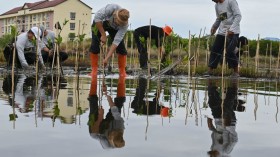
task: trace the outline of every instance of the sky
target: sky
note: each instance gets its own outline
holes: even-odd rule
[[[160,26],[170,25],[175,30],[173,31],[183,37],[188,37],[188,32],[191,31],[191,34],[199,35],[200,30],[206,28],[206,33],[209,33],[212,25],[216,18],[214,5],[216,4],[210,0],[81,0],[93,8],[93,12],[95,12],[109,3],[116,3],[130,11],[130,16],[131,29],[135,29],[141,26],[149,25],[150,19],[153,25]],[[256,39],[260,33],[261,38],[270,37],[275,37],[280,38],[280,22],[279,18],[280,12],[278,8],[280,5],[280,0],[237,0],[242,14],[241,29],[241,35],[246,36],[251,39]],[[1,7],[0,8],[0,14],[1,14],[15,7],[21,6],[26,2],[35,2],[39,0],[0,0]]]

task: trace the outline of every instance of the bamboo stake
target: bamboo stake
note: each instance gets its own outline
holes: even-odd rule
[[[207,49],[205,57],[205,65],[208,66],[208,56],[210,53],[210,48],[209,44],[210,38],[208,38],[207,41],[206,46],[207,44]]]
[[[255,72],[256,76],[258,76],[258,72],[259,62],[259,56],[260,42],[260,35],[258,35],[257,47],[256,51],[255,60]]]
[[[266,70],[267,66],[267,58],[269,45],[267,44],[266,52],[265,59],[265,67],[264,67]]]
[[[279,48],[277,61],[276,74],[276,78],[278,78],[279,66],[280,52],[280,40],[279,43]]]
[[[226,42],[227,44],[227,37],[226,35],[225,37],[224,48],[223,53],[223,57],[222,70],[222,84],[224,80],[224,72],[226,64],[225,63],[225,57],[227,45]],[[226,34],[227,36],[227,31],[226,30]]]
[[[270,44],[270,60],[269,73],[271,73],[272,67],[272,41]]]
[[[200,51],[201,37],[202,29],[200,29],[199,39],[198,43],[197,52],[197,60],[196,65],[197,63],[196,67],[197,67],[199,63]]]
[[[146,96],[146,100],[147,114],[146,120],[147,122],[145,134],[145,140],[147,140],[147,136],[149,124],[149,103],[148,96],[150,83],[150,79],[147,80]],[[148,76],[150,76],[150,61],[151,45],[151,18],[150,20],[149,36],[148,49]]]
[[[191,76],[191,59],[190,61],[191,57],[191,33],[189,30],[189,36],[188,51],[188,78],[190,84]]]
[[[130,69],[132,69],[132,63],[133,49],[133,39],[134,37],[131,29],[131,25],[130,23],[131,37],[131,46],[130,44],[131,48],[130,53],[131,51],[130,56]]]
[[[12,90],[11,88],[12,92],[12,104],[13,112],[13,116],[15,119],[13,121],[13,129],[15,129],[16,114],[15,111],[15,77],[14,79],[15,75],[15,60],[16,50],[17,34],[17,24],[16,22],[15,34],[14,34],[15,36],[14,37],[15,39],[13,51],[12,66]],[[16,16],[16,20],[17,22],[17,18]]]

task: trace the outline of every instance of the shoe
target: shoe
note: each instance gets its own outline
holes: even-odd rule
[[[204,77],[209,77],[213,76],[213,73],[208,71],[204,73],[203,74]]]
[[[234,72],[231,76],[232,78],[236,78],[240,77],[239,73]]]

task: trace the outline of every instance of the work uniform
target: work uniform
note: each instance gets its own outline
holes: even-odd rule
[[[27,32],[20,34],[17,38],[16,44],[16,48],[18,59],[18,60],[22,68],[26,68],[29,67],[29,64],[33,64],[34,65],[36,61],[36,40],[33,42],[28,39],[28,32]],[[42,56],[41,51],[38,51],[39,62],[43,67],[44,63]],[[39,42],[38,49],[41,50],[41,42],[39,39],[38,44]]]
[[[135,29],[134,34],[134,38],[137,45],[138,51],[140,55],[139,57],[140,67],[142,68],[146,68],[147,66],[148,55],[147,54],[147,49],[146,44],[147,46],[147,40],[150,36],[150,26],[145,26]],[[164,33],[163,28],[151,25],[151,40],[155,40],[155,43],[157,47],[160,47],[162,44],[162,40],[164,36]]]
[[[215,69],[220,61],[224,50],[224,46],[226,33],[227,32],[229,31],[235,33],[232,35],[227,36],[226,51],[226,60],[228,64],[229,68],[236,68],[238,65],[238,59],[234,51],[238,44],[238,40],[240,32],[240,22],[242,17],[239,8],[238,4],[236,0],[226,0],[222,3],[216,3],[215,7],[217,19],[216,20],[211,29],[215,29],[219,28],[216,38],[211,51],[209,62],[209,67]]]
[[[128,29],[128,25],[124,26],[118,26],[114,21],[114,16],[113,16],[115,11],[122,9],[119,5],[115,4],[108,4],[108,5],[96,12],[93,22],[92,27],[92,41],[90,49],[90,52],[96,54],[100,53],[100,42],[101,34],[98,30],[97,25],[96,27],[96,22],[102,22],[103,24],[104,31],[108,31],[109,35],[113,41],[113,44],[117,45],[116,53],[123,55],[127,55],[127,51],[124,44],[123,38]]]

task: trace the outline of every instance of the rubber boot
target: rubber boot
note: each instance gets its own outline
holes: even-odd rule
[[[125,68],[126,68],[126,57],[128,56],[124,55],[118,54],[118,60],[119,72],[119,76],[122,77],[126,77],[127,76]]]
[[[90,53],[91,65],[92,69],[91,76],[97,75],[98,73],[98,54],[96,54]]]

